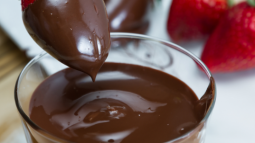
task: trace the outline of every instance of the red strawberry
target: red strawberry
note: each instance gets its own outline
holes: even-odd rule
[[[173,40],[177,42],[180,41],[185,41],[199,39],[203,39],[211,33],[212,33],[215,28],[217,25],[220,18],[227,8],[227,4],[226,0],[173,0],[171,5],[167,27],[168,32],[172,39]]]
[[[255,7],[251,6],[247,2],[243,2],[228,10],[222,18],[219,23],[215,30],[207,42],[201,57],[202,61],[207,65],[212,72],[227,72],[247,69],[250,68],[255,67]]]
[[[27,8],[29,4],[31,4],[36,0],[21,0],[22,10],[22,11],[26,9]]]

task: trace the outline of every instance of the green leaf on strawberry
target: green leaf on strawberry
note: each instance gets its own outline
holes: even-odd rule
[[[247,0],[227,0],[228,6],[231,7],[238,4],[239,3],[246,1]]]
[[[247,0],[247,1],[251,6],[255,6],[255,0]]]

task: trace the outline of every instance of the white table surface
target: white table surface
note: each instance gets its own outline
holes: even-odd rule
[[[205,143],[255,143],[255,137],[254,133],[255,125],[255,69],[239,72],[224,74],[214,74],[216,82],[217,90],[217,98],[214,110],[210,118],[207,131],[206,139]],[[30,37],[25,29],[22,21],[20,0],[0,0],[0,25],[19,47],[26,50],[29,57],[32,57],[40,53],[42,50]],[[171,0],[162,0],[162,5],[159,5],[156,11],[152,17],[151,27],[147,35],[148,35],[170,41],[170,39],[166,32],[166,20],[168,15],[169,7]],[[193,44],[192,46],[188,44],[184,46],[188,50],[189,50],[199,57],[202,49],[202,43],[197,44]],[[26,143],[25,138],[21,138],[18,136],[19,143]]]

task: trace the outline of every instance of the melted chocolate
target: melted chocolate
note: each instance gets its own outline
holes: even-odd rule
[[[69,68],[61,71],[51,76],[41,83],[35,91],[31,99],[29,111],[30,117],[32,121],[45,130],[63,139],[74,142],[81,143],[85,142],[92,143],[104,143],[109,142],[120,143],[157,143],[166,142],[182,135],[194,128],[199,124],[211,103],[213,92],[211,84],[201,102],[194,93],[185,83],[170,75],[160,71],[145,67],[134,65],[114,63],[105,63],[98,73],[96,82],[92,82],[88,75],[79,71]]]
[[[106,11],[104,2],[101,0],[35,0],[34,3],[29,5],[23,12],[23,20],[28,32],[35,41],[46,51],[61,62],[71,67],[89,74],[94,80],[98,71],[107,57],[110,47],[110,41],[109,22]]]
[[[110,24],[110,28],[112,32],[121,32],[140,33],[145,33],[147,30],[149,26],[149,12],[152,8],[153,0],[103,0],[105,1]]]

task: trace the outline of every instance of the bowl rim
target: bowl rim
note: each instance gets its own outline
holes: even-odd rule
[[[205,123],[210,116],[214,108],[216,100],[216,94],[217,92],[215,83],[211,73],[207,66],[197,57],[193,54],[187,50],[178,45],[168,41],[141,34],[130,33],[120,32],[111,32],[110,34],[111,38],[133,38],[157,42],[164,45],[174,49],[186,55],[192,59],[198,64],[199,64],[209,79],[212,80],[213,84],[211,85],[214,90],[212,94],[212,99],[213,99],[210,104],[207,112],[203,119],[200,122],[194,129],[172,140],[168,141],[166,141],[170,143],[175,141],[180,140],[188,136],[196,129],[198,128],[198,127],[201,123]],[[45,51],[40,54],[36,56],[26,64],[27,65],[23,68],[18,77],[15,85],[14,94],[15,104],[20,115],[23,119],[27,123],[33,128],[36,130],[39,130],[61,141],[67,142],[71,142],[66,140],[61,139],[58,137],[43,129],[38,126],[32,121],[30,119],[23,110],[20,104],[18,97],[18,90],[20,83],[20,79],[22,79],[24,74],[31,66],[37,62],[42,58],[47,55],[49,54]]]

